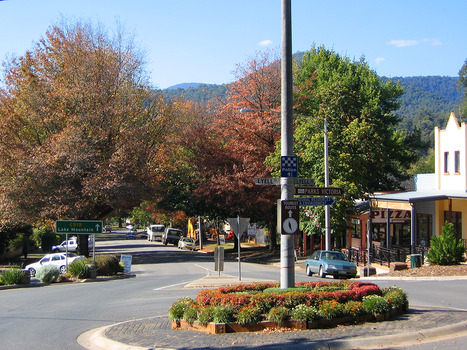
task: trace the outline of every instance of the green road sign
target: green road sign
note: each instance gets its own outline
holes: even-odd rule
[[[103,229],[103,222],[95,220],[56,220],[56,227],[55,232],[58,234],[101,234]]]

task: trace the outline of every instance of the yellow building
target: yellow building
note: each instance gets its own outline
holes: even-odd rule
[[[371,202],[372,221],[369,226],[372,232],[372,241],[387,247],[397,246],[404,247],[410,247],[413,252],[416,246],[428,246],[432,236],[441,234],[443,225],[446,221],[454,224],[458,238],[462,238],[466,243],[467,223],[467,128],[465,122],[460,125],[455,115],[452,112],[445,129],[435,128],[435,174],[419,174],[415,176],[415,191],[406,192],[373,194]]]

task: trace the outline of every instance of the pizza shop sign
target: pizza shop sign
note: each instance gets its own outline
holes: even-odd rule
[[[402,210],[389,210],[390,216],[390,222],[393,223],[401,223],[405,222],[410,221],[411,217],[411,213],[410,211]],[[377,223],[386,223],[387,221],[388,210],[382,209],[384,210],[372,210],[372,222]]]

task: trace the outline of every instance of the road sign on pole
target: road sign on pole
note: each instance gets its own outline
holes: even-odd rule
[[[303,195],[324,196],[342,196],[343,194],[343,189],[341,188],[329,187],[295,187],[295,195]]]
[[[96,220],[57,220],[56,225],[55,232],[58,234],[102,234],[103,228],[103,222]]]
[[[300,202],[300,206],[326,206],[331,205],[335,203],[335,201],[333,197],[300,197],[296,199]]]
[[[289,156],[281,156],[281,177],[290,177],[294,178],[298,176],[298,160],[297,156],[287,155]]]
[[[294,199],[295,200],[281,200],[281,234],[293,234],[297,233],[299,226],[299,205],[300,207],[299,201]]]
[[[254,178],[255,184],[256,185],[280,185],[281,183],[281,179],[279,178]],[[311,186],[315,185],[314,184],[314,179],[304,178],[291,178],[290,180],[292,181],[294,185]]]

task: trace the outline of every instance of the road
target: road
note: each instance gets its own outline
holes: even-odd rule
[[[195,297],[199,290],[183,288],[185,284],[210,274],[216,274],[212,257],[189,251],[182,251],[172,246],[165,246],[158,242],[150,242],[143,240],[125,241],[123,232],[106,236],[107,240],[103,240],[99,237],[96,241],[97,252],[131,253],[133,257],[132,273],[136,274],[136,278],[95,283],[54,284],[45,287],[4,290],[0,291],[0,349],[83,349],[76,342],[77,337],[88,330],[128,320],[167,314],[168,309],[175,300],[184,297]],[[459,296],[464,295],[467,285],[467,281],[377,281],[381,288],[396,285],[407,291],[411,305],[441,306],[465,309],[465,300]],[[280,280],[279,270],[276,266],[242,263],[242,277]],[[237,276],[238,262],[226,262],[224,274]],[[296,281],[311,280],[305,273],[296,270]],[[457,344],[447,343],[443,348],[456,349]],[[418,349],[432,349],[431,346]]]

